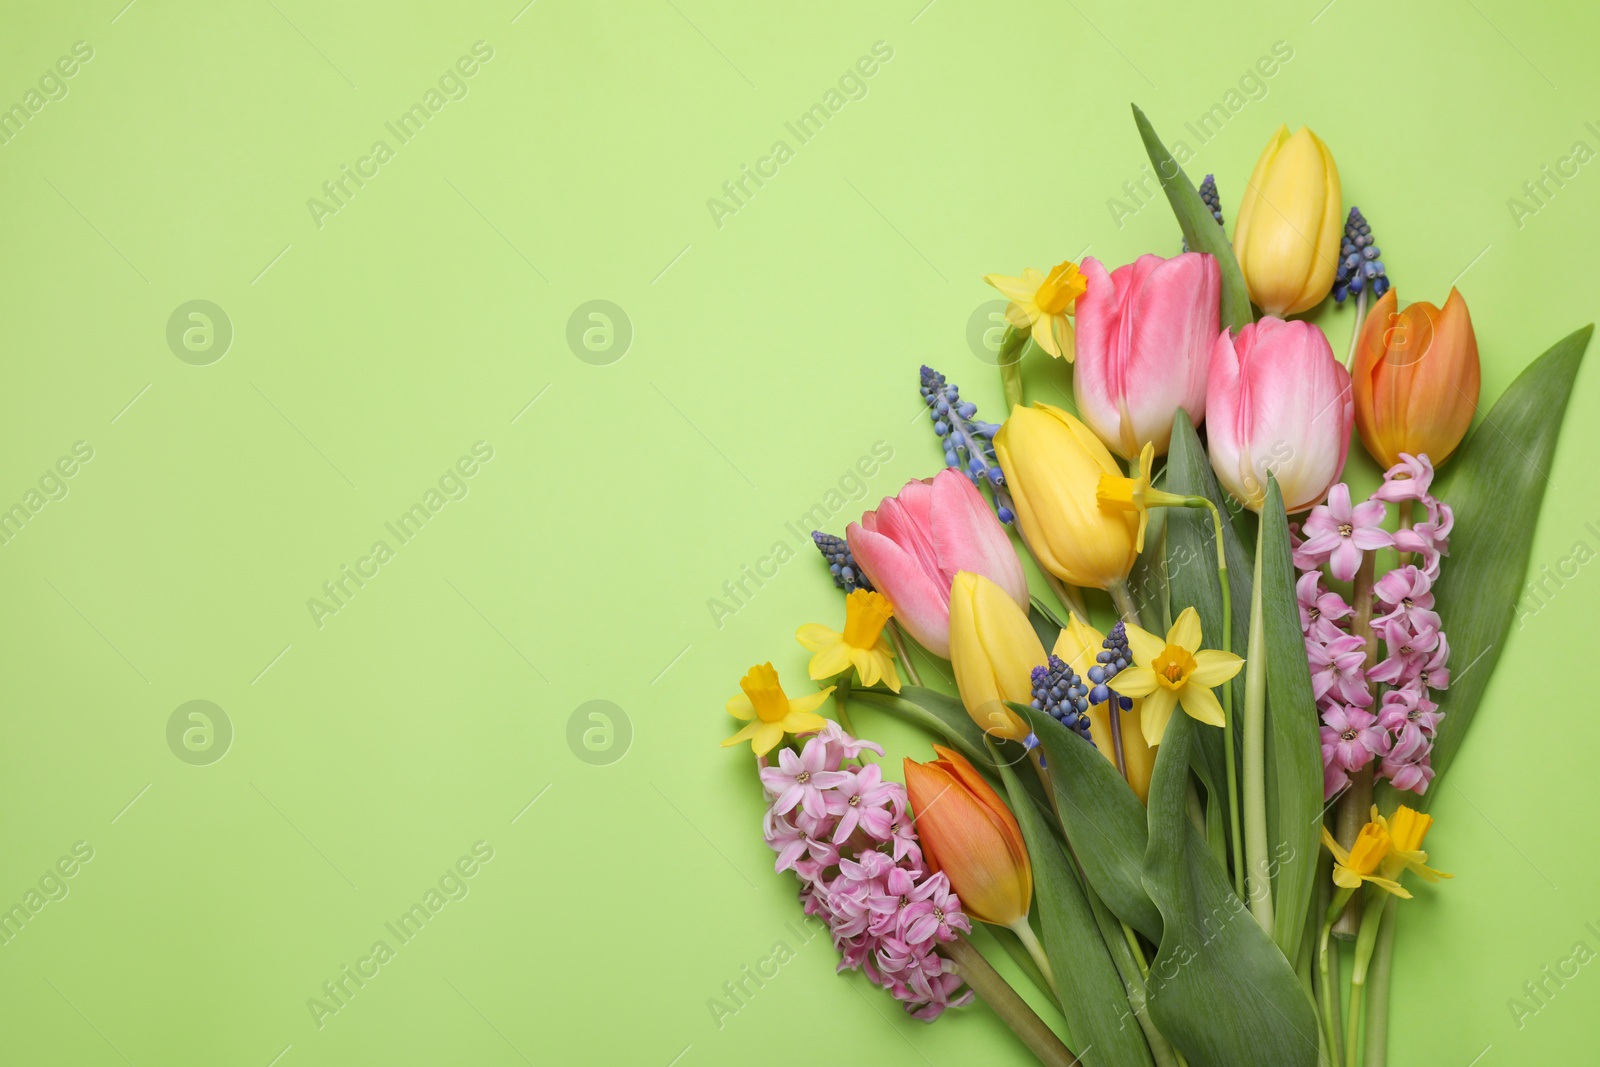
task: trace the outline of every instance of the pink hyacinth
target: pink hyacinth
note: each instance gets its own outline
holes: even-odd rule
[[[800,895],[805,913],[825,920],[840,958],[839,971],[858,969],[901,1001],[914,1018],[931,1022],[947,1008],[970,1004],[974,997],[936,949],[972,927],[945,875],[927,870],[910,815],[904,785],[883,779],[880,766],[867,763],[846,764],[868,749],[882,756],[881,746],[852,737],[831,721],[806,741],[799,755],[784,749],[777,768],[762,766],[761,777],[770,804],[763,821],[764,839],[777,854],[776,871],[792,870],[802,884]]]
[[[1353,505],[1346,484],[1332,486],[1326,503],[1313,509],[1293,544],[1294,564],[1302,572],[1295,590],[1321,724],[1325,798],[1330,799],[1350,784],[1350,775],[1377,761],[1376,774],[1401,790],[1423,793],[1432,779],[1431,749],[1442,714],[1429,693],[1449,686],[1449,646],[1432,592],[1454,522],[1452,510],[1430,494],[1434,471],[1427,456],[1403,454],[1370,499]],[[1383,643],[1384,658],[1367,667],[1365,640],[1346,629],[1354,608],[1323,585],[1322,567],[1325,563],[1335,579],[1350,580],[1369,551],[1391,546],[1401,553],[1401,564],[1374,583],[1371,629]],[[1422,520],[1391,535],[1381,528],[1387,502],[1423,506]],[[1376,711],[1372,710],[1374,691],[1384,686]]]
[[[1334,577],[1347,582],[1354,577],[1365,553],[1392,545],[1395,538],[1381,527],[1387,510],[1381,500],[1368,500],[1353,506],[1348,485],[1338,482],[1329,491],[1326,503],[1313,507],[1304,524],[1305,540],[1296,556],[1303,570],[1327,562]]]

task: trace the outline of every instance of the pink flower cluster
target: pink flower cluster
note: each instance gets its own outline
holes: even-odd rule
[[[1383,485],[1368,500],[1353,506],[1347,484],[1334,484],[1325,503],[1312,509],[1294,553],[1300,614],[1321,722],[1325,798],[1331,798],[1349,784],[1351,774],[1378,760],[1376,775],[1401,790],[1423,793],[1432,778],[1431,749],[1441,715],[1429,692],[1449,686],[1449,646],[1431,594],[1453,523],[1452,510],[1429,493],[1434,469],[1426,456],[1402,455],[1402,461],[1386,472]],[[1385,658],[1366,670],[1366,641],[1348,630],[1355,609],[1323,583],[1323,564],[1335,580],[1353,579],[1366,553],[1390,546],[1400,552],[1403,564],[1374,583],[1373,632],[1383,641]],[[1389,502],[1415,501],[1424,509],[1423,521],[1392,534],[1382,528]],[[1374,691],[1379,684],[1388,687],[1375,702]],[[1421,564],[1405,562],[1413,554]]]
[[[883,755],[881,746],[853,738],[831,721],[797,753],[786,748],[779,753],[777,767],[763,765],[760,775],[769,803],[763,826],[765,840],[777,854],[776,871],[793,870],[802,885],[800,896],[806,913],[825,920],[841,958],[838,970],[862,968],[869,978],[904,1003],[912,1017],[931,1022],[947,1008],[967,1005],[974,997],[935,949],[971,927],[944,873],[931,873],[925,868],[903,784],[883,780],[880,766],[855,760],[864,749]]]

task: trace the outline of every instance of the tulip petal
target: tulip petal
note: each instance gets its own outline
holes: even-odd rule
[[[862,523],[852,523],[847,527],[846,538],[854,559],[876,588],[886,593],[893,604],[895,616],[917,641],[934,654],[944,658],[949,658],[949,588],[936,582],[932,575],[938,573],[937,563],[930,569],[889,536],[867,528]]]
[[[964,570],[987,576],[998,585],[1025,611],[1029,603],[1029,593],[1021,563],[1007,533],[978,489],[959,471],[948,468],[934,477],[931,488],[929,509],[933,548],[939,572],[951,575]]]

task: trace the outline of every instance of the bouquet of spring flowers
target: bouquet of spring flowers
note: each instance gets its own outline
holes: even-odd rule
[[[820,690],[790,698],[770,662],[750,668],[726,710],[746,724],[724,744],[751,746],[767,803],[761,829],[807,914],[825,921],[840,958],[928,1023],[981,997],[1043,1063],[1179,1067],[1383,1067],[1395,927],[1447,875],[1429,864],[1427,807],[1477,711],[1514,612],[1563,412],[1592,327],[1570,334],[1527,367],[1468,437],[1479,400],[1479,355],[1467,304],[1459,293],[1401,308],[1367,219],[1343,205],[1335,158],[1311,130],[1275,132],[1247,181],[1230,243],[1214,177],[1196,187],[1136,107],[1137,128],[1183,232],[1183,252],[1108,268],[1093,258],[986,280],[1009,300],[999,362],[1009,415],[992,424],[943,375],[924,365],[919,382],[946,464],[834,534],[813,533],[843,598],[842,629],[811,623],[796,631]],[[851,724],[851,708],[893,712],[930,732],[934,759],[906,760],[898,783]],[[988,924],[1066,1023],[1049,1027],[972,944],[973,921]],[[1034,348],[1053,357],[1076,410],[1025,400],[1020,361]],[[1343,361],[1307,313],[1331,296],[1355,318]],[[1383,475],[1365,499],[1342,479],[1354,435]],[[913,653],[954,681],[955,694],[922,683]]]

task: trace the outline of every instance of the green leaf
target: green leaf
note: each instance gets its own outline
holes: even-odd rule
[[[1147,843],[1146,810],[1125,779],[1098,749],[1045,713],[1015,702],[1008,705],[1027,720],[1043,747],[1062,825],[1086,878],[1114,914],[1153,941],[1160,938],[1161,918],[1142,883],[1142,865]]]
[[[1536,523],[1567,402],[1593,328],[1589,324],[1556,343],[1516,378],[1453,460],[1447,482],[1435,494],[1454,509],[1450,553],[1432,590],[1450,645],[1451,686],[1439,696],[1442,719],[1431,757],[1436,776],[1442,776],[1459,750],[1463,734],[1474,718],[1505,642],[1526,577]]]
[[[972,720],[960,700],[926,687],[904,685],[899,695],[886,691],[853,689],[849,698],[879,706],[939,736],[980,768],[988,767],[992,761],[984,744],[985,734]]]
[[[1267,748],[1274,773],[1269,780],[1268,802],[1277,817],[1270,822],[1272,859],[1277,865],[1274,879],[1275,941],[1287,959],[1297,958],[1315,881],[1323,806],[1323,782],[1319,724],[1299,615],[1287,520],[1277,480],[1269,476],[1267,498],[1260,515],[1261,595],[1266,628]]]
[[[1241,270],[1224,232],[1190,180],[1153,129],[1143,112],[1135,105],[1133,111],[1136,123],[1153,167],[1173,209],[1190,250],[1210,254],[1216,258],[1221,272],[1220,319],[1224,327],[1237,331],[1253,320],[1249,296]]]
[[[1197,610],[1208,647],[1221,648],[1223,635],[1221,589],[1216,569],[1215,531],[1208,510],[1169,507],[1167,521],[1167,568],[1173,616],[1190,606]],[[1210,463],[1186,412],[1180,408],[1175,416],[1166,469],[1168,492],[1207,498],[1226,516],[1228,501],[1216,481]],[[1239,651],[1246,641],[1254,559],[1236,534],[1232,523],[1222,522],[1232,609],[1232,651]],[[1213,800],[1226,804],[1226,767],[1222,731],[1208,729],[1195,739],[1195,765]],[[1236,720],[1243,706],[1242,674],[1234,683],[1232,704]]]
[[[996,760],[1030,857],[1043,944],[1058,988],[1063,992],[1059,1002],[1083,1064],[1138,1067],[1153,1064],[1150,1051],[1138,1027],[1128,1024],[1132,1013],[1123,984],[1099,930],[1085,892],[1045,818],[1029,801],[1017,774],[1000,759]]]
[[[1149,971],[1149,1010],[1162,1034],[1182,1053],[1191,1067],[1237,1067],[1241,1064],[1269,1064],[1273,1067],[1315,1067],[1319,1057],[1317,1016],[1291,965],[1240,900],[1187,816],[1186,801],[1190,748],[1197,725],[1187,714],[1176,712],[1169,723],[1158,753],[1150,795],[1149,840],[1144,866],[1146,884],[1164,920],[1165,934]]]

